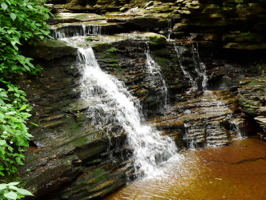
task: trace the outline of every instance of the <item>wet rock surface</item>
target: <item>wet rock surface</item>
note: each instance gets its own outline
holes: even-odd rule
[[[203,41],[209,41],[214,43],[218,43],[221,47],[228,49],[240,49],[244,50],[265,49],[266,42],[264,25],[265,17],[265,2],[257,0],[252,2],[238,1],[222,1],[217,0],[195,1],[186,0],[182,1],[171,1],[171,0],[159,2],[154,1],[146,2],[133,0],[125,1],[115,1],[111,0],[105,1],[92,1],[92,2],[72,0],[68,2],[52,1],[47,3],[53,3],[59,14],[55,14],[56,18],[51,20],[51,23],[57,23],[63,20],[65,22],[76,21],[105,20],[109,22],[124,22],[124,31],[132,29],[139,30],[149,30],[154,32],[171,33],[171,38],[192,36],[194,39],[199,38]],[[71,14],[64,14],[64,12],[78,12]],[[86,12],[93,13],[97,13],[97,15],[93,14],[85,14]]]
[[[30,132],[35,136],[31,142],[31,146],[26,155],[26,161],[24,166],[20,168],[20,174],[27,183],[27,188],[34,193],[36,198],[52,193],[43,199],[56,199],[60,196],[64,199],[70,199],[75,198],[80,199],[90,196],[102,196],[123,185],[133,171],[132,166],[132,161],[128,160],[127,154],[127,150],[122,148],[126,141],[126,136],[121,127],[112,127],[113,136],[105,134],[110,125],[106,124],[99,128],[94,124],[92,124],[89,116],[84,112],[89,105],[82,105],[79,101],[79,95],[77,78],[79,75],[75,57],[64,57],[51,61],[42,61],[42,66],[45,68],[40,75],[21,83],[25,88],[31,105],[34,106],[32,121],[40,126],[38,127],[31,126]],[[83,188],[78,185],[87,185],[88,188],[83,191],[73,189],[76,188]],[[71,189],[62,189],[63,184],[64,186]],[[56,191],[55,195],[52,194]]]
[[[265,106],[265,83],[266,79],[264,75],[259,77],[248,77],[242,80],[240,83],[241,84],[239,89],[240,97],[239,101],[241,106],[245,113],[247,113],[250,117],[251,115],[263,130],[263,132],[260,132],[259,135],[262,139],[266,139],[265,134],[266,126],[265,122],[266,124],[265,116],[266,118],[265,111],[266,111]]]
[[[250,3],[235,1],[193,1],[185,0],[156,2],[99,0],[95,1],[74,0],[68,1],[48,0],[49,6],[55,14],[55,18],[49,20],[52,36],[59,37],[85,36],[79,46],[92,46],[99,64],[103,70],[123,81],[127,88],[141,103],[144,114],[152,125],[163,133],[172,137],[180,149],[203,146],[223,146],[231,144],[232,140],[240,134],[248,135],[255,130],[253,124],[261,126],[260,137],[265,138],[266,127],[265,90],[265,77],[253,77],[262,74],[266,68],[264,54],[266,40],[265,36],[265,3],[261,1]],[[94,111],[89,109],[95,102],[80,102],[80,67],[76,61],[76,48],[70,46],[65,42],[57,40],[49,40],[27,50],[29,55],[35,58],[35,63],[41,65],[44,69],[37,77],[26,77],[21,81],[21,85],[27,93],[30,103],[34,107],[31,121],[39,125],[39,127],[30,126],[30,132],[34,137],[31,142],[31,146],[27,152],[25,165],[19,169],[23,180],[28,181],[25,187],[35,194],[35,199],[98,199],[118,189],[135,176],[133,162],[130,158],[133,151],[127,148],[127,135],[123,128],[112,123],[112,111],[106,113],[102,110],[95,111],[109,120],[94,119]],[[151,58],[160,66],[161,70],[152,76],[147,68],[147,53],[148,49]],[[202,63],[205,67],[209,90],[218,90],[203,92],[203,75],[197,72]],[[161,77],[164,79],[168,93],[163,93]],[[238,106],[238,92],[240,107]],[[189,72],[189,77],[184,71]],[[167,106],[163,103],[166,99]]]
[[[184,101],[177,103],[169,108],[162,116],[156,117],[149,120],[157,129],[173,133],[179,133],[174,135],[179,137],[174,139],[180,147],[193,147],[193,148],[201,146],[224,146],[230,144],[230,141],[235,137],[241,136],[241,134],[238,130],[239,124],[243,123],[242,119],[236,115],[238,111],[238,98],[232,93],[228,91],[206,91],[198,96],[188,97],[191,95],[185,94],[183,95]],[[185,100],[186,97],[190,100]]]

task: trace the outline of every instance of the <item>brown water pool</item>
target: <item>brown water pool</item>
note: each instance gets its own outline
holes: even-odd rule
[[[233,141],[232,145],[219,148],[210,147],[196,150],[189,150],[182,152],[180,157],[166,163],[164,168],[165,174],[161,177],[147,179],[136,181],[122,188],[116,192],[108,196],[103,200],[158,200],[162,199],[173,200],[217,200],[221,199],[248,200],[266,200],[266,142],[255,138],[250,138],[246,139]]]

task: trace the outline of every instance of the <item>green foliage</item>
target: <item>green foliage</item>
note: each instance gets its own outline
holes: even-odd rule
[[[8,90],[0,88],[0,146],[0,175],[4,176],[5,174],[9,175],[17,171],[16,165],[23,165],[22,161],[24,158],[23,152],[25,151],[25,147],[29,146],[28,140],[32,137],[27,131],[26,122],[31,115],[27,112],[31,110],[31,108],[27,103],[26,105],[27,100],[25,97],[26,95],[24,91],[20,90],[15,86],[9,83],[8,84]]]
[[[17,184],[18,186],[19,182],[11,182],[7,184],[0,184],[0,199],[3,200],[12,200],[21,199],[25,197],[26,196],[33,196],[30,192],[24,189],[22,189],[16,186]]]
[[[50,32],[49,27],[45,21],[49,18],[49,10],[40,5],[37,0],[2,0],[0,8],[0,77],[7,77],[11,74],[25,72],[34,72],[35,68],[31,61],[33,59],[23,56],[18,46],[27,42],[32,43],[40,39],[44,39],[45,36],[49,36]]]
[[[39,67],[35,67],[31,62],[33,59],[23,55],[21,46],[28,44],[33,44],[39,40],[44,40],[44,38],[50,34],[49,27],[45,21],[49,18],[49,10],[45,8],[41,5],[42,0],[1,0],[0,3],[0,81],[0,175],[5,176],[17,172],[17,165],[23,165],[23,163],[25,147],[29,146],[28,141],[32,136],[27,132],[26,122],[30,116],[29,112],[32,108],[27,104],[26,93],[13,84],[9,80],[15,80],[16,77],[20,77],[22,73],[31,73],[36,74],[40,69]],[[15,199],[14,198],[10,196],[9,199]]]

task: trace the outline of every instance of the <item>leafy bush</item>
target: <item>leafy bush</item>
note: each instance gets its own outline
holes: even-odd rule
[[[30,192],[24,189],[18,188],[19,187],[15,186],[19,184],[19,182],[10,182],[12,183],[4,184],[0,184],[0,196],[1,200],[3,199],[3,200],[7,199],[8,200],[12,200],[21,199],[25,197],[26,196],[33,196]]]
[[[9,175],[17,171],[16,164],[23,165],[22,161],[24,158],[23,152],[25,151],[25,147],[29,146],[28,140],[32,137],[27,131],[26,122],[31,115],[26,111],[30,111],[31,107],[27,104],[26,105],[27,100],[25,97],[26,95],[24,91],[20,90],[15,86],[9,83],[8,85],[8,91],[0,87],[0,133],[1,131],[0,140],[0,154],[1,158],[0,163],[0,175],[4,176],[5,174]]]
[[[26,94],[17,86],[13,85],[15,78],[20,77],[22,73],[36,73],[40,70],[30,62],[34,59],[24,56],[20,47],[26,44],[33,44],[39,40],[44,40],[44,38],[50,34],[49,27],[45,21],[49,18],[49,10],[41,6],[42,0],[1,0],[0,3],[0,81],[0,175],[4,176],[17,172],[17,165],[22,165],[24,157],[23,153],[28,145],[28,141],[31,136],[28,132],[26,125],[27,119],[31,116],[28,112],[32,109],[27,103]],[[11,79],[13,83],[10,82]]]
[[[49,27],[45,21],[49,18],[49,10],[40,5],[37,0],[2,0],[0,11],[0,66],[0,77],[7,77],[14,73],[29,72],[34,72],[35,68],[31,63],[32,58],[24,57],[19,49],[19,45],[27,42],[29,43],[33,43],[38,40],[43,40],[45,36],[49,36],[50,32]]]

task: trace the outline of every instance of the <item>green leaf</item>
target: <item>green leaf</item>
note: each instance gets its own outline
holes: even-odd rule
[[[39,125],[35,123],[31,122],[30,121],[31,124],[38,127]]]
[[[6,141],[4,140],[0,140],[0,144],[1,146],[6,145]]]
[[[28,4],[27,6],[29,9],[33,9],[33,7],[32,6]]]
[[[7,112],[7,109],[9,109],[5,106],[1,106],[0,108],[3,112]]]
[[[12,200],[16,200],[17,196],[18,195],[14,192],[9,192],[3,195],[5,196],[5,197]]]
[[[23,65],[26,70],[30,71],[30,68],[26,65],[25,64]]]
[[[12,153],[13,152],[13,148],[12,147],[8,145],[7,147],[10,152]]]
[[[8,6],[7,4],[3,2],[1,5],[2,9],[5,10],[9,7]]]
[[[20,194],[30,196],[34,196],[32,193],[24,189],[20,189],[20,188],[17,190]]]
[[[8,186],[14,185],[18,185],[20,183],[18,182],[11,182],[7,184],[9,185]]]
[[[19,109],[20,111],[26,109],[27,107],[27,105],[23,104],[25,105],[21,105],[23,106]]]
[[[16,111],[13,111],[5,113],[7,115],[15,115],[16,113]]]
[[[5,104],[4,103],[4,102],[1,98],[0,100],[0,106]]]
[[[4,91],[0,93],[0,96],[8,98],[6,97],[8,97],[6,92]]]
[[[14,91],[14,88],[12,86],[8,85],[8,91]]]
[[[23,162],[22,162],[20,157],[16,157],[15,159],[16,159],[17,164],[22,165],[24,165]]]
[[[15,13],[10,13],[10,16],[13,21],[17,18],[15,17],[17,17]]]
[[[24,140],[22,144],[23,146],[28,147],[29,147],[29,143],[28,140]]]
[[[15,190],[20,189],[18,187],[12,185],[8,187],[10,188],[9,189]]]
[[[0,184],[0,190],[6,189],[7,188],[7,184]]]

